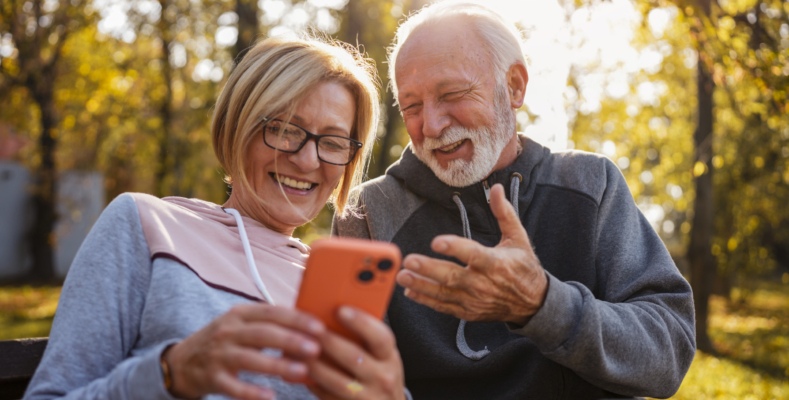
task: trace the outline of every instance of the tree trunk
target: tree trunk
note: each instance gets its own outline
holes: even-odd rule
[[[53,280],[55,276],[54,265],[54,250],[55,239],[53,231],[57,216],[55,211],[57,188],[56,169],[54,155],[57,143],[53,133],[56,123],[55,109],[52,88],[53,82],[44,82],[49,78],[43,74],[33,81],[28,88],[31,92],[41,111],[41,133],[39,140],[41,163],[36,172],[36,187],[33,199],[34,215],[34,221],[30,236],[33,259],[33,266],[30,275],[31,281],[39,283],[47,283]]]
[[[716,273],[716,261],[711,252],[711,241],[714,229],[714,214],[712,174],[713,170],[712,161],[713,150],[712,145],[713,123],[713,96],[714,85],[709,68],[702,57],[703,49],[700,45],[698,51],[699,56],[697,64],[698,116],[697,128],[694,134],[696,161],[706,164],[705,172],[695,178],[696,190],[694,205],[694,215],[688,254],[696,315],[696,339],[697,349],[709,353],[715,352],[708,334],[709,298],[712,291],[714,278]],[[707,17],[710,13],[710,0],[700,0],[700,6]]]
[[[161,130],[159,140],[159,146],[157,160],[157,164],[154,176],[154,185],[155,195],[161,198],[170,194],[166,184],[166,178],[169,170],[168,153],[170,149],[172,109],[172,67],[170,63],[170,51],[169,46],[172,41],[169,29],[171,21],[167,21],[165,11],[168,5],[167,0],[159,0],[162,11],[158,26],[162,43],[161,66],[162,64],[162,76],[166,90],[164,98],[159,107],[159,115],[161,119]]]
[[[233,49],[235,63],[238,64],[251,46],[254,44],[258,30],[258,13],[257,0],[236,0],[236,7],[235,11],[238,16],[238,34],[236,43]]]
[[[387,120],[385,126],[385,133],[379,151],[378,157],[375,157],[375,171],[370,175],[370,179],[383,175],[390,164],[394,161],[392,156],[390,150],[396,138],[396,128],[401,117],[398,108],[394,103],[393,90],[387,89],[384,96],[384,106],[386,109]]]

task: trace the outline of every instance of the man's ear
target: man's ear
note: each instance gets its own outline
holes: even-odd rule
[[[523,105],[524,101],[525,93],[529,78],[526,66],[521,61],[517,61],[511,65],[506,76],[508,87],[508,92],[512,108],[517,109]]]

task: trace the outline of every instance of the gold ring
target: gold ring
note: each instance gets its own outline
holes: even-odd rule
[[[364,388],[357,380],[352,380],[354,381],[349,382],[346,386],[351,393],[352,397],[355,397],[356,394],[361,391],[365,389]]]

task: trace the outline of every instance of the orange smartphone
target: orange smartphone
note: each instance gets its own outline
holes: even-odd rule
[[[295,307],[319,317],[329,329],[353,341],[360,343],[359,338],[344,327],[337,319],[337,310],[342,305],[349,305],[365,311],[379,319],[383,319],[395,286],[395,277],[400,268],[402,255],[398,247],[388,242],[343,238],[331,238],[314,241],[311,247],[310,256],[306,264]]]

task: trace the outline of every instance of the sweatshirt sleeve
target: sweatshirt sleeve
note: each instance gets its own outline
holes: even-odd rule
[[[585,286],[577,282],[563,282],[549,274],[549,288],[543,306],[525,326],[518,328],[510,326],[511,330],[532,339],[546,357],[572,370],[589,382],[608,391],[633,396],[669,397],[677,391],[693,359],[695,352],[694,310],[691,289],[687,281],[682,277],[661,240],[637,207],[622,175],[613,163],[606,159],[606,188],[599,205],[596,236],[596,268],[600,284],[599,299]]]
[[[151,260],[134,199],[129,195],[121,195],[106,208],[84,241],[73,262],[64,284],[46,350],[25,394],[25,399],[173,399],[164,387],[158,356],[170,342],[162,343],[144,353],[132,356],[131,352],[138,338],[142,312],[151,276]]]

